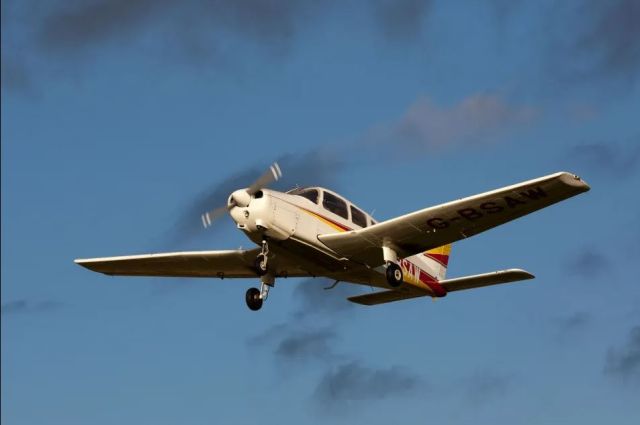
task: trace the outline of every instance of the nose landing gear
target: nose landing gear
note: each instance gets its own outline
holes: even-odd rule
[[[254,261],[254,267],[258,276],[263,276],[267,274],[268,270],[268,255],[269,253],[267,240],[263,238],[262,244],[262,248],[261,252]]]
[[[268,256],[268,250],[266,241],[263,241],[263,253],[259,254],[254,263],[258,272],[261,277],[261,284],[260,289],[256,288],[249,288],[246,294],[246,302],[249,309],[253,311],[260,310],[264,301],[268,298],[269,289],[275,285],[275,271],[270,273],[267,262]]]
[[[270,285],[262,281],[260,289],[256,288],[249,288],[246,294],[246,302],[249,309],[253,311],[257,311],[261,309],[263,302],[268,298],[269,288],[274,284]]]

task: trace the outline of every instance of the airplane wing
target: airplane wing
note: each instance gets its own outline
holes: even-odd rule
[[[534,277],[531,273],[518,269],[505,270],[458,278],[444,280],[439,282],[446,290],[447,292],[451,292],[488,286],[524,280],[533,279]],[[381,291],[363,295],[356,296],[348,298],[349,301],[359,304],[371,306],[420,297],[430,296],[430,294],[416,289],[410,290],[395,290]]]
[[[113,276],[152,276],[177,277],[241,278],[252,278],[258,276],[252,263],[261,249],[246,250],[205,251],[167,253],[86,259],[76,259],[75,263],[93,271]],[[308,277],[308,273],[281,257],[277,257],[274,261],[277,277]]]
[[[400,257],[404,258],[475,235],[579,194],[590,190],[589,186],[576,175],[560,172],[540,178],[421,210],[356,231],[318,235],[319,240],[338,254],[351,260],[375,267],[383,264],[382,247],[386,245],[394,249]]]

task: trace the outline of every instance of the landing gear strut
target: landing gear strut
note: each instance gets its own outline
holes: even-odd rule
[[[275,273],[265,273],[261,278],[261,284],[260,289],[256,288],[251,288],[247,290],[246,297],[246,302],[248,307],[253,311],[257,311],[262,307],[263,303],[267,298],[269,293],[270,288],[275,285]],[[267,258],[265,254],[264,258]]]
[[[254,267],[256,271],[259,276],[263,276],[267,274],[268,270],[268,255],[269,253],[267,240],[263,238],[262,243],[262,248],[261,252],[254,261]]]
[[[386,277],[387,281],[391,287],[396,288],[402,284],[403,280],[403,272],[401,268],[397,263],[398,257],[395,251],[391,247],[385,246],[383,248],[383,257],[385,262],[386,268]]]

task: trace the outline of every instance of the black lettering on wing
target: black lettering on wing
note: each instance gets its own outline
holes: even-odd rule
[[[443,229],[449,227],[449,223],[448,223],[444,220],[440,218],[434,218],[427,220],[427,225],[434,229]]]
[[[490,214],[492,214],[500,212],[504,210],[504,207],[499,205],[495,202],[487,202],[480,205],[480,208],[484,211]]]
[[[517,200],[509,196],[505,196],[504,199],[507,205],[511,208],[521,204],[526,204],[526,202],[524,201]]]
[[[526,191],[520,192],[522,196],[534,201],[547,196],[547,195],[541,187],[537,187],[536,189],[530,189]]]
[[[465,218],[470,221],[473,221],[483,216],[484,215],[476,210],[477,209],[471,208],[466,208],[457,211],[459,215]]]

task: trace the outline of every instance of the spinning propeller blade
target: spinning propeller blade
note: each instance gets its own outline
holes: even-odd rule
[[[274,181],[278,181],[282,176],[282,171],[277,163],[273,163],[266,172],[247,189],[245,190],[238,190],[231,195],[228,205],[222,206],[214,209],[202,215],[201,218],[203,225],[206,228],[210,227],[214,221],[221,217],[226,211],[233,207],[238,206],[246,207],[250,201],[251,197],[261,189],[267,186]],[[244,202],[240,202],[241,198]]]
[[[278,164],[274,163],[262,176],[247,189],[247,192],[252,196],[259,190],[264,187],[270,184],[271,182],[279,180],[282,176],[282,173]]]
[[[227,206],[222,206],[204,214],[201,216],[202,222],[205,228],[208,228],[212,223],[214,221],[223,215],[227,210]]]

